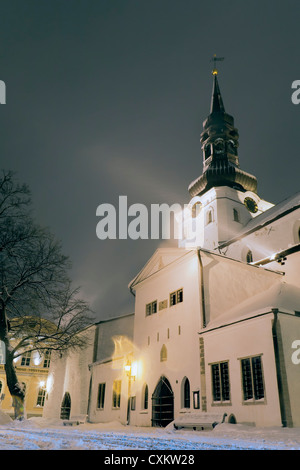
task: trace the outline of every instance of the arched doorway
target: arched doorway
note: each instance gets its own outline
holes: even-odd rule
[[[152,396],[152,426],[159,427],[164,427],[168,425],[174,418],[174,396],[171,385],[166,377],[161,376]]]
[[[64,419],[68,420],[70,416],[71,406],[71,398],[69,393],[67,391],[64,396],[62,401],[61,408],[60,419]]]

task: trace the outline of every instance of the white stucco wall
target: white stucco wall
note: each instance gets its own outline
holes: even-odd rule
[[[71,399],[71,415],[87,414],[90,378],[90,372],[88,366],[93,361],[95,327],[93,326],[81,333],[87,335],[89,341],[86,347],[81,350],[66,352],[62,357],[56,352],[51,359],[47,387],[47,397],[44,408],[43,416],[49,418],[60,418],[60,411],[64,393],[69,392]]]
[[[179,258],[142,281],[136,287],[136,307],[134,331],[134,343],[136,348],[137,376],[133,386],[133,391],[136,395],[137,408],[131,415],[131,422],[138,425],[151,425],[151,397],[161,376],[165,376],[170,382],[174,395],[174,415],[178,416],[182,408],[181,388],[184,377],[189,378],[191,391],[199,389],[200,383],[199,342],[197,333],[201,324],[201,318],[199,280],[199,266],[196,251],[187,253],[184,257],[179,251]],[[156,300],[158,306],[161,301],[167,301],[167,307],[150,316],[145,315],[146,304]],[[171,292],[183,288],[183,302],[170,306],[169,297]],[[142,391],[146,383],[149,388],[149,407],[147,411],[142,409]],[[164,344],[167,351],[167,360],[162,362],[159,357]]]
[[[205,354],[206,384],[208,411],[215,412],[227,413],[228,417],[233,413],[238,423],[254,423],[258,426],[281,426],[281,420],[273,343],[272,334],[272,325],[273,313],[264,316],[245,321],[209,332],[203,333]],[[265,396],[264,400],[243,402],[241,368],[240,359],[261,355],[265,389]],[[230,403],[217,404],[213,402],[212,391],[211,364],[228,360],[231,397]]]

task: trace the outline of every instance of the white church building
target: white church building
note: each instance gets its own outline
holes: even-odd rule
[[[238,133],[232,117],[226,113],[218,84],[217,71],[214,70],[210,114],[204,122],[200,141],[203,153],[203,172],[189,187],[191,202],[185,210],[186,238],[180,239],[178,248],[159,248],[128,286],[135,297],[135,313],[98,322],[83,333],[88,333],[90,342],[86,349],[52,361],[49,373],[44,417],[64,418],[85,414],[91,423],[115,421],[140,426],[165,426],[171,423],[202,423],[207,416],[225,417],[227,422],[250,424],[258,426],[300,426],[300,192],[275,206],[258,196],[256,178],[240,169],[238,153]],[[189,233],[190,228],[196,227],[196,237],[192,242]]]

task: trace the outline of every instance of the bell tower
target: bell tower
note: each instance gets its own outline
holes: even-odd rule
[[[203,123],[203,131],[200,139],[203,155],[203,171],[202,175],[192,182],[189,187],[189,192],[192,197],[203,194],[212,187],[222,186],[226,186],[238,189],[242,191],[251,191],[256,193],[257,189],[257,179],[253,176],[241,170],[239,166],[238,149],[239,144],[238,140],[239,136],[238,131],[234,126],[234,118],[226,112],[220,90],[217,75],[219,74],[214,67],[213,74],[213,84],[211,100],[210,114]]]
[[[212,72],[213,78],[210,112],[203,124],[203,129],[200,140],[203,157],[203,173],[191,183],[188,188],[191,198],[189,206],[190,210],[184,210],[184,233],[193,235],[185,235],[185,239],[178,245],[187,247],[198,246],[210,249],[216,249],[220,243],[227,241],[234,236],[252,219],[274,205],[260,199],[257,193],[257,181],[256,177],[240,169],[238,152],[239,142],[239,135],[234,123],[234,119],[225,109],[218,81],[218,72],[215,66]],[[221,60],[215,57],[214,61]]]

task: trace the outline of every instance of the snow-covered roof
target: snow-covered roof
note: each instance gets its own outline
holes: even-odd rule
[[[221,244],[220,243],[220,247],[228,245],[249,234],[270,223],[279,218],[280,218],[297,209],[300,208],[300,191],[294,195],[284,200],[278,204],[272,207],[256,217],[250,220],[246,226],[236,235],[231,239]]]
[[[260,293],[248,299],[231,309],[227,311],[208,323],[207,328],[203,331],[207,331],[235,323],[272,311],[272,309],[277,309],[281,312],[293,314],[300,309],[300,289],[293,285],[282,282],[277,282],[277,283],[262,293]]]
[[[171,247],[173,248],[166,247],[164,248],[158,248],[144,266],[134,279],[128,285],[129,289],[133,289],[137,284],[143,280],[159,271],[163,268],[169,265],[175,261],[180,259],[190,253],[194,252],[194,250],[188,250],[185,248]]]

